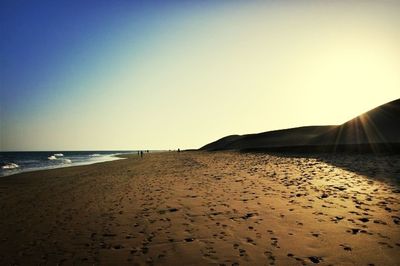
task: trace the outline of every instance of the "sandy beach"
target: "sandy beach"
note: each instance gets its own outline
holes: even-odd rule
[[[230,152],[167,152],[144,155],[143,159],[131,154],[127,159],[90,165],[26,173],[0,178],[0,264],[41,265],[101,264],[106,265],[309,265],[400,265],[400,155],[332,155],[296,156]]]

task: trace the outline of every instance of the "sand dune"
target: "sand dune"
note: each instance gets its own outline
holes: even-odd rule
[[[345,144],[388,143],[400,143],[400,99],[398,99],[373,109],[333,129],[326,133],[321,135],[315,139],[315,143],[332,144]]]
[[[312,144],[313,139],[323,134],[327,133],[336,128],[336,126],[306,126],[308,127],[303,127],[279,130],[255,134],[249,134],[241,136],[237,135],[229,136],[208,144],[201,148],[201,150],[206,150],[210,151],[217,150],[236,150],[258,148],[275,147],[298,146],[308,145]]]
[[[398,181],[400,157],[396,155],[374,157],[370,155],[346,156],[326,155],[322,158],[294,157],[232,152],[176,152],[145,155],[143,159],[133,156],[123,160],[93,165],[27,173],[7,177],[0,179],[0,265],[200,265],[400,265],[400,187]],[[353,170],[363,169],[363,174]],[[339,165],[349,165],[345,169]]]
[[[279,130],[255,134],[228,136],[206,145],[199,149],[208,151],[223,150],[260,150],[283,151],[327,151],[344,150],[367,151],[400,151],[400,98],[371,110],[339,126],[311,126]]]

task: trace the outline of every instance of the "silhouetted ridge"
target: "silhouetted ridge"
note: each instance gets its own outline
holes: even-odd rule
[[[396,143],[400,142],[400,99],[398,99],[373,109],[337,127],[333,130],[327,133],[322,135],[316,139],[316,143],[329,144],[356,144],[379,143]]]
[[[206,145],[201,148],[203,150],[221,150],[226,148],[233,142],[242,138],[243,138],[243,136],[237,135],[231,135],[222,138],[214,142],[210,143]]]
[[[333,126],[309,126],[271,131],[256,134],[236,135],[231,135],[220,139],[204,146],[200,150],[214,151],[219,150],[260,150],[283,151],[385,151],[399,150],[400,145],[400,99],[395,100],[375,108],[341,125]]]

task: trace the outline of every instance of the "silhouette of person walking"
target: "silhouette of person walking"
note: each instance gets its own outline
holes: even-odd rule
[[[140,155],[142,159],[143,156],[143,151],[140,151]]]

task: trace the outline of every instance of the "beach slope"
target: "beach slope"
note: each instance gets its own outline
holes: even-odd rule
[[[130,155],[128,159],[91,165],[27,173],[0,178],[0,265],[50,264],[123,265],[129,264],[146,265],[315,265],[400,265],[400,217],[399,156],[378,156],[368,155],[346,156],[325,155],[318,157],[290,157],[230,152],[169,152],[156,154],[147,154],[142,158]]]

